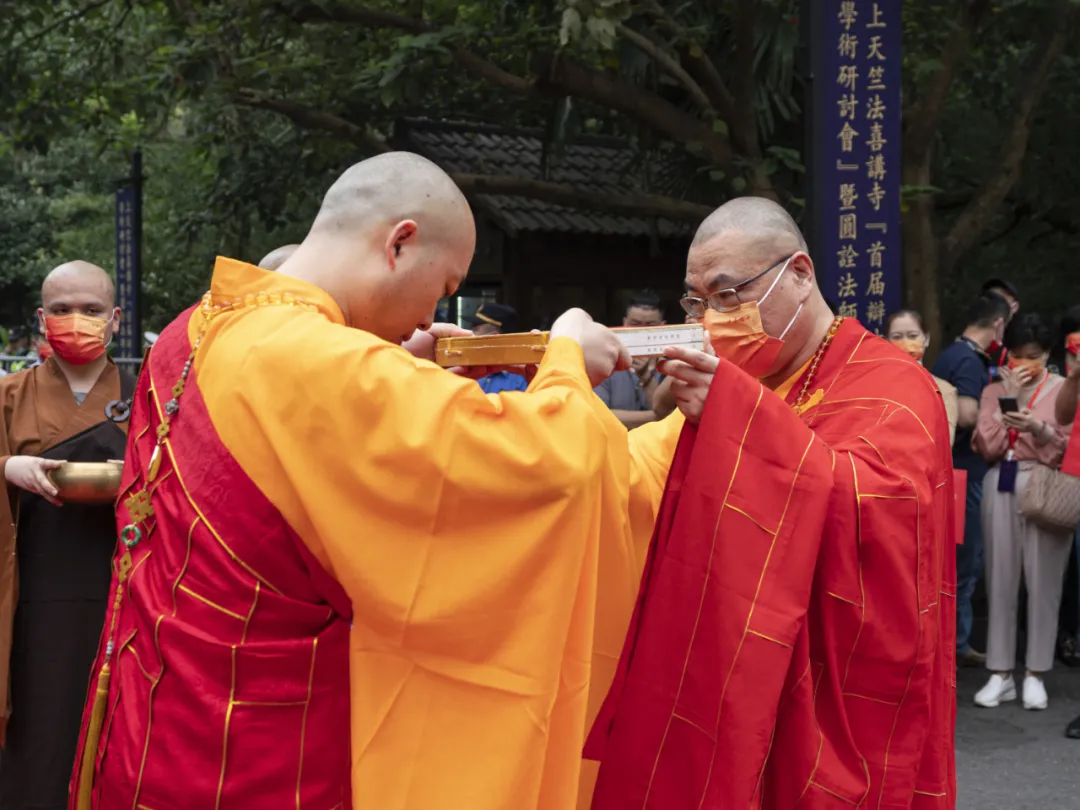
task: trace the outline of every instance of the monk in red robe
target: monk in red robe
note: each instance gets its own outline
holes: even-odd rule
[[[476,233],[467,202],[448,176],[419,156],[393,152],[353,166],[330,188],[308,236],[274,272],[219,258],[207,296],[166,328],[150,350],[135,395],[118,512],[119,537],[103,641],[94,666],[72,789],[71,810],[349,810],[563,810],[575,801],[586,724],[600,537],[621,535],[626,507],[606,496],[625,469],[626,432],[596,398],[591,388],[630,360],[617,338],[579,310],[561,315],[529,391],[486,396],[473,381],[435,366],[432,318],[439,298],[455,294],[471,262]]]
[[[814,267],[795,222],[773,202],[746,197],[724,205],[701,226],[688,257],[686,310],[704,322],[716,355],[674,350],[666,366],[685,425],[670,469],[635,611],[614,681],[585,748],[587,757],[601,760],[593,810],[904,808],[953,808],[955,797],[953,733],[955,700],[952,481],[946,412],[931,377],[919,364],[851,319],[834,318],[816,284]],[[659,442],[680,422],[673,417],[629,433],[636,464],[652,436]]]

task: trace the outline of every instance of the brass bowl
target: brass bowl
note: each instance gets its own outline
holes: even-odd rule
[[[58,499],[66,503],[93,504],[105,504],[114,501],[119,490],[123,471],[123,461],[110,460],[105,462],[65,462],[59,467],[47,474],[59,491]]]

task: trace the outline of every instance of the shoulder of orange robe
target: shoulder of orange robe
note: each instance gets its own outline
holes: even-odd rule
[[[952,807],[955,795],[952,732],[955,698],[953,508],[948,426],[931,378],[918,364],[849,319],[842,324],[809,386],[799,379],[784,401],[726,362],[721,364],[698,429],[687,426],[673,462],[636,607],[616,677],[586,746],[586,756],[601,762],[593,809],[733,806],[788,809],[808,794],[861,806]],[[792,406],[806,395],[811,404],[799,417]]]

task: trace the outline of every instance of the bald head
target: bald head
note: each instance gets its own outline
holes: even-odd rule
[[[260,260],[258,266],[263,269],[270,271],[275,271],[299,248],[299,244],[290,244],[278,248],[272,251]]]
[[[393,342],[400,342],[431,323],[439,300],[454,293],[466,275],[475,247],[475,225],[467,200],[451,178],[430,160],[408,152],[389,152],[361,162],[347,169],[328,191],[306,239],[278,268],[278,274],[299,278],[327,290],[341,308],[346,323]]]
[[[107,272],[97,265],[81,260],[76,260],[59,265],[48,274],[43,282],[41,291],[43,306],[47,311],[50,303],[59,297],[92,297],[98,299],[109,310],[115,305],[115,293],[113,281]]]
[[[817,285],[815,270],[800,228],[779,204],[763,198],[743,196],[721,206],[702,223],[690,249],[687,262],[686,288],[690,296],[709,300],[703,320],[718,329],[712,345],[719,356],[743,361],[767,386],[775,388],[808,361],[831,324],[832,316]],[[732,350],[733,343],[723,338],[723,329],[735,322],[751,323],[742,312],[755,314],[765,335],[784,340],[773,365],[764,371]]]
[[[447,174],[434,163],[418,155],[407,152],[389,152],[355,164],[343,173],[327,192],[311,230],[312,234],[349,231],[361,232],[376,228],[382,223],[412,220],[427,227],[429,237],[450,238],[472,224],[472,215],[465,197]]]
[[[741,197],[732,200],[721,206],[702,222],[693,240],[693,247],[702,246],[716,238],[732,232],[738,232],[763,241],[776,242],[792,242],[797,250],[807,251],[807,245],[799,227],[783,207],[769,199],[758,197]]]
[[[106,346],[119,327],[120,313],[115,304],[115,293],[113,280],[102,268],[85,261],[77,260],[60,265],[52,270],[46,277],[42,285],[42,306],[38,313],[40,333],[46,334],[46,318],[78,314],[107,320],[103,336]]]

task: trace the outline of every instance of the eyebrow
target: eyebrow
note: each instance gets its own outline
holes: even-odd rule
[[[68,308],[77,308],[88,309],[93,308],[104,309],[108,309],[109,306],[98,301],[86,301],[59,299],[55,299],[49,303],[48,308],[57,308],[61,307]]]
[[[707,282],[706,289],[710,291],[714,291],[720,289],[729,289],[749,279],[744,279],[740,281],[733,280],[732,275],[724,270],[718,270],[709,277]]]

